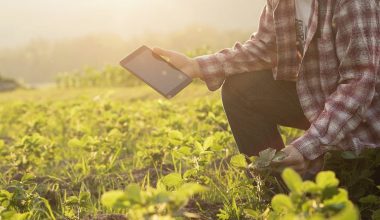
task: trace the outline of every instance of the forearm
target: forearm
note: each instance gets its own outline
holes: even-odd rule
[[[324,153],[327,149],[322,148],[321,146],[329,145],[344,147],[342,141],[358,128],[358,126],[366,120],[367,114],[376,92],[376,86],[379,71],[380,57],[378,43],[379,31],[376,8],[371,1],[342,1],[335,19],[337,28],[335,47],[340,64],[335,74],[339,74],[339,81],[334,92],[325,98],[325,103],[323,109],[318,116],[313,121],[310,128],[303,136],[296,140],[293,144],[303,155],[309,159],[314,159]]]
[[[264,9],[261,16],[259,28],[257,33],[253,34],[249,40],[242,44],[237,42],[233,48],[225,49],[215,54],[197,57],[196,60],[199,64],[202,77],[207,84],[210,90],[214,91],[222,85],[226,77],[236,74],[256,71],[266,69],[270,69],[275,66],[274,61],[276,58],[275,33],[274,31],[272,7],[268,4]]]

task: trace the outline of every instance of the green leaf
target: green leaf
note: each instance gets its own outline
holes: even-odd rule
[[[248,218],[255,218],[255,219],[259,218],[260,214],[261,213],[255,210],[249,209],[245,209],[243,210],[245,214]]]
[[[323,171],[319,173],[316,178],[316,184],[322,189],[334,187],[336,187],[339,185],[339,181],[336,177],[334,172],[330,171]]]
[[[323,214],[318,213],[313,215],[309,218],[307,219],[309,220],[325,220],[326,219],[323,215]]]
[[[182,185],[177,191],[178,192],[184,193],[187,196],[192,196],[199,193],[205,192],[207,189],[207,188],[199,184],[195,183],[186,183]]]
[[[21,181],[23,182],[27,182],[28,181],[36,178],[36,176],[30,173],[26,173],[22,178]]]
[[[345,151],[341,153],[341,157],[348,160],[356,159],[357,157],[355,153],[351,151]]]
[[[0,217],[0,218],[2,217],[7,220],[25,220],[29,218],[30,217],[30,213],[29,212],[27,213],[17,213],[14,211],[6,211],[8,212],[3,212]]]
[[[272,161],[274,158],[276,154],[276,150],[271,148],[269,148],[265,150],[260,152],[259,155],[259,156],[254,162],[254,167],[257,168],[266,168],[270,166]]]
[[[83,143],[84,142],[79,140],[75,138],[73,139],[72,139],[68,142],[68,146],[71,148],[80,148],[84,147],[85,144]]]
[[[293,192],[299,194],[301,193],[302,186],[303,182],[302,179],[299,174],[294,171],[294,170],[290,168],[287,168],[283,171],[282,176],[282,177],[285,183],[291,192]]]
[[[48,211],[50,219],[55,220],[56,220],[55,215],[54,217],[53,211],[48,200],[44,198],[41,198],[44,204]]]
[[[206,188],[196,183],[187,183],[183,185],[177,190],[172,192],[171,197],[172,201],[178,205],[183,206],[187,204],[189,200],[193,195],[197,194],[206,190]]]
[[[361,198],[360,197],[360,201],[359,199],[360,203],[367,204],[379,204],[380,206],[380,197],[375,195],[368,195],[368,196]]]
[[[103,194],[101,198],[101,203],[105,206],[109,208],[113,208],[119,203],[122,201],[127,199],[125,193],[122,191],[118,190],[116,191],[110,191]]]
[[[183,180],[181,175],[177,173],[172,173],[167,175],[161,179],[161,183],[165,185],[166,187],[170,188],[180,186],[178,185],[182,184]]]
[[[345,204],[349,202],[348,196],[348,192],[347,191],[343,189],[339,189],[339,193],[335,195],[331,198],[324,201],[323,203],[326,207],[330,206],[337,207]]]
[[[235,167],[238,168],[247,168],[248,165],[246,159],[245,155],[241,154],[239,154],[234,156],[233,156],[230,161],[230,164]]]
[[[65,201],[66,206],[67,205],[72,205],[70,206],[77,205],[79,204],[79,200],[77,196],[72,196],[68,197]]]
[[[125,195],[127,196],[128,200],[134,203],[140,203],[142,202],[141,191],[140,186],[136,184],[131,184],[126,187]]]
[[[166,191],[162,191],[152,197],[152,200],[150,200],[156,204],[165,203],[166,203],[170,201],[170,192]]]
[[[375,219],[380,219],[380,209],[379,209],[375,211],[374,211],[372,215],[372,219],[377,220]]]
[[[0,190],[0,201],[9,200],[11,200],[13,194],[5,190]]]
[[[184,179],[191,178],[191,177],[195,177],[197,175],[198,171],[196,168],[192,168],[194,169],[190,169],[185,172],[183,176]]]
[[[349,202],[347,207],[336,215],[330,218],[330,220],[358,220],[359,218],[359,212],[355,206],[350,202]]]
[[[302,190],[303,192],[312,193],[317,193],[321,190],[320,189],[314,182],[310,181],[306,181],[302,183]]]
[[[177,140],[181,140],[183,139],[183,135],[180,131],[176,130],[170,130],[168,133],[168,137],[171,139]]]
[[[214,136],[210,136],[206,138],[203,145],[205,149],[210,149],[214,144],[214,140],[215,140]]]
[[[281,194],[277,194],[279,195],[274,196],[271,203],[272,205],[273,210],[278,213],[286,213],[293,212],[295,209],[291,200],[287,195]]]
[[[190,156],[192,153],[192,149],[189,147],[180,147],[178,150],[179,153],[186,156]]]
[[[264,160],[268,161],[272,161],[275,156],[276,152],[276,150],[271,148],[269,148],[260,152],[259,153],[259,157]]]

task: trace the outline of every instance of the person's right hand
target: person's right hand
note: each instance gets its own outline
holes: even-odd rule
[[[201,78],[200,66],[196,60],[188,57],[186,55],[173,51],[163,49],[159,48],[153,48],[153,52],[168,59],[168,63],[169,62],[192,78]]]

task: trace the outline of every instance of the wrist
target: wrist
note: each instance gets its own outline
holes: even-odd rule
[[[191,59],[191,60],[193,72],[193,78],[202,78],[201,69],[198,61],[194,58]]]

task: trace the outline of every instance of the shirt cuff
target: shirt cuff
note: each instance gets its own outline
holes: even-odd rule
[[[325,153],[326,153],[326,149],[322,148],[319,139],[311,135],[310,133],[306,132],[305,134],[291,143],[290,145],[296,147],[303,156],[309,160],[314,160],[316,159]]]
[[[199,64],[202,75],[201,79],[205,82],[207,86],[210,91],[214,91],[220,88],[222,85],[225,79],[225,73],[223,67],[223,63],[219,60],[215,54],[211,55],[207,55],[196,57],[195,59],[198,63]]]

